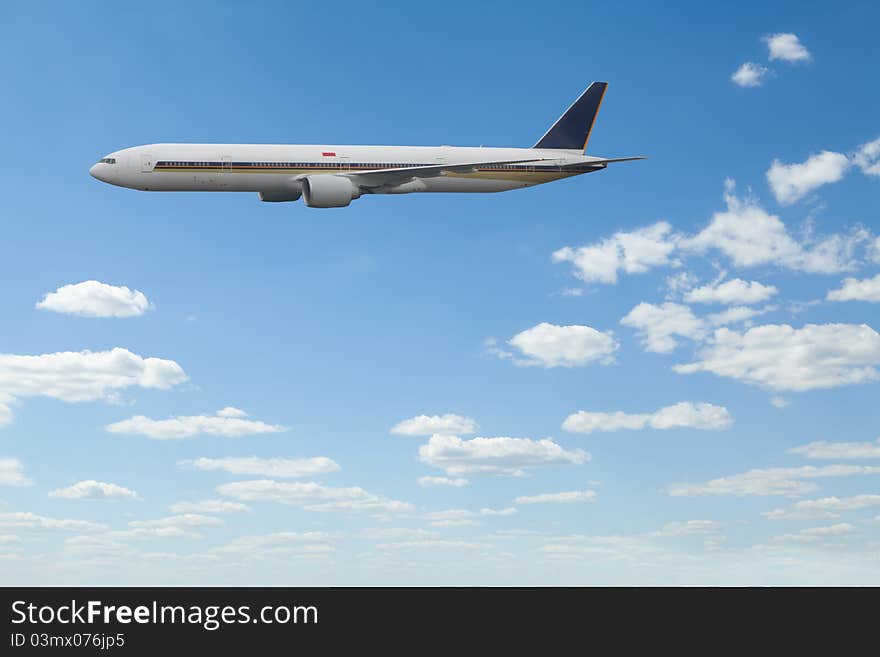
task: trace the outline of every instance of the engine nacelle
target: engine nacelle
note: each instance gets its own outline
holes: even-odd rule
[[[360,189],[346,177],[329,174],[306,176],[302,181],[302,191],[306,205],[310,207],[322,208],[347,207],[352,200],[360,197]]]

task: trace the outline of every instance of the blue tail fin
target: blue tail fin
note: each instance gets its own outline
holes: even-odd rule
[[[586,150],[592,128],[608,86],[607,82],[593,82],[553,125],[532,148]]]

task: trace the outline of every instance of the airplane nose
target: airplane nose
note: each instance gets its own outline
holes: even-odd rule
[[[99,168],[99,164],[94,164],[89,170],[90,175],[95,178],[100,180],[98,173]]]

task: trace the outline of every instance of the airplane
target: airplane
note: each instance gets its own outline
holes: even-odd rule
[[[343,208],[364,194],[399,194],[419,192],[499,192],[532,186],[604,169],[611,163],[641,159],[645,156],[605,158],[586,155],[586,148],[608,84],[594,81],[531,148],[375,146],[347,145],[191,144],[152,144],[123,149],[104,156],[90,168],[90,174],[101,182],[142,191],[191,191],[256,192],[262,202],[293,202],[302,197],[309,208]]]

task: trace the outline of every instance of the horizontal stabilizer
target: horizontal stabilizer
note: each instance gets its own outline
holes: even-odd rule
[[[640,160],[647,159],[647,156],[630,156],[632,157],[614,158],[607,158],[592,160],[585,164],[589,164],[604,165],[610,163],[622,162]]]

